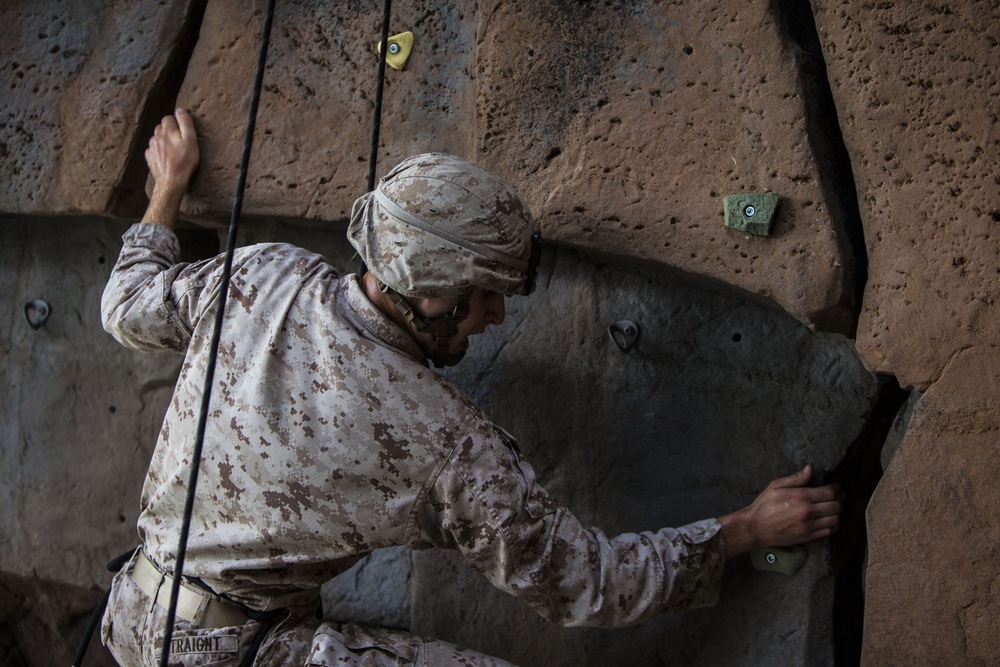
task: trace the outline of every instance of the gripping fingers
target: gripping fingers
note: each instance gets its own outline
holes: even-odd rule
[[[194,123],[192,117],[185,110],[178,108],[176,114],[176,126],[183,139],[189,140],[195,137],[196,133]],[[174,117],[170,117],[172,121],[174,121]]]
[[[842,505],[840,501],[835,500],[833,501],[814,503],[810,509],[810,516],[813,518],[817,518],[829,516],[838,516],[842,510]]]
[[[186,188],[199,161],[198,141],[193,119],[185,110],[178,109],[175,116],[165,116],[157,126],[146,150],[145,157],[155,182],[163,182],[172,189],[182,189]]]

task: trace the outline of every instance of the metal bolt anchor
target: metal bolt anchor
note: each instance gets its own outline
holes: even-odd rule
[[[51,308],[47,302],[41,299],[35,299],[25,304],[23,311],[24,318],[26,322],[32,329],[37,330],[43,325],[48,318],[51,312]]]
[[[400,48],[399,44],[395,43],[390,43],[388,49],[389,49],[389,53],[394,55],[399,53],[400,52]]]
[[[634,345],[639,335],[639,326],[634,322],[630,320],[621,320],[609,326],[609,334],[612,340],[623,352],[628,353]]]
[[[747,217],[752,217],[756,214],[756,210],[754,206],[749,205],[744,208],[744,215]]]
[[[777,559],[777,556],[772,552],[768,552],[766,555],[766,559],[767,563],[772,564],[776,563]]]

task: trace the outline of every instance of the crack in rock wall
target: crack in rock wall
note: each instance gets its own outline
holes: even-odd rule
[[[863,664],[990,664],[1000,659],[994,631],[998,615],[995,602],[997,486],[1000,464],[993,455],[1000,412],[995,400],[1000,383],[998,311],[993,301],[1000,272],[997,226],[1000,221],[1000,171],[994,158],[1000,146],[1000,47],[995,28],[1000,22],[1000,7],[994,2],[838,3],[814,0],[812,4],[846,144],[852,160],[869,256],[869,276],[858,327],[857,350],[870,369],[894,373],[903,387],[914,387],[924,395],[912,403],[912,417],[868,510],[870,550],[866,582]]]

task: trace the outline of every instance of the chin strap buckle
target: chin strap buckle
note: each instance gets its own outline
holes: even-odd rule
[[[419,315],[405,299],[405,298],[380,280],[378,280],[378,287],[380,291],[387,295],[394,305],[397,311],[401,313],[407,322],[412,324],[419,332],[431,334],[435,339],[435,349],[438,354],[447,352],[450,339],[457,334],[458,324],[466,319],[469,313],[468,298],[465,298],[457,304],[451,312],[434,318],[426,318]]]

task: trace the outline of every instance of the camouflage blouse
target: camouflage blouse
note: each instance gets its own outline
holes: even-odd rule
[[[317,601],[319,586],[374,549],[397,545],[456,549],[495,586],[528,602],[545,618],[562,625],[622,626],[666,610],[716,603],[725,559],[721,528],[714,518],[680,528],[611,537],[583,525],[540,487],[512,437],[494,424],[451,382],[429,369],[417,342],[370,303],[356,275],[339,276],[320,256],[289,245],[267,244],[238,249],[234,259],[184,573],[200,577],[218,592],[259,610]],[[180,263],[176,236],[160,224],[137,224],[130,229],[101,301],[104,328],[125,346],[139,350],[172,350],[185,356],[142,491],[138,529],[148,555],[170,571],[175,555],[223,264],[221,257],[190,264]]]

